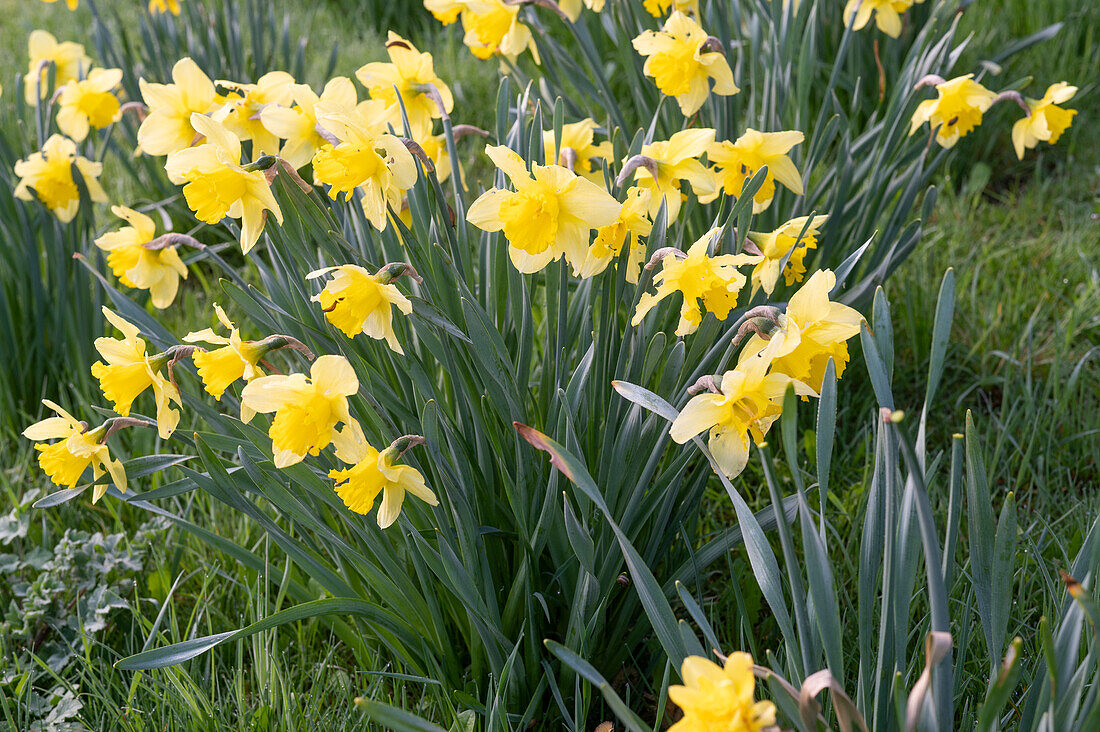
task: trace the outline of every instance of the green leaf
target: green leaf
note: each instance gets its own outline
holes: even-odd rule
[[[597,669],[575,653],[561,644],[547,639],[544,643],[548,650],[562,661],[567,666],[599,690],[610,707],[631,732],[651,732],[650,728],[627,706]]]
[[[356,707],[372,720],[384,726],[388,729],[412,732],[448,732],[444,728],[404,710],[376,701],[360,698],[356,698],[355,703]]]

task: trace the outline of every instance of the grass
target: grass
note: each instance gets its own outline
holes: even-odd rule
[[[1000,130],[988,147],[964,140],[952,173],[943,179],[934,223],[921,249],[892,278],[886,289],[895,307],[899,402],[919,405],[936,293],[945,268],[956,268],[958,299],[950,356],[931,437],[946,441],[970,408],[985,437],[987,463],[996,501],[1015,490],[1036,572],[1074,552],[1083,528],[1098,509],[1087,488],[1100,482],[1100,435],[1094,416],[1100,412],[1100,257],[1100,153],[1094,143],[1099,96],[1085,82],[1100,77],[1099,10],[1071,0],[985,2],[977,1],[963,17],[963,28],[975,32],[974,47],[994,47],[1069,15],[1073,21],[1058,39],[1027,51],[1001,72],[1006,79],[1021,80],[1024,68],[1035,78],[1025,93],[1038,97],[1047,84],[1064,79],[1082,85],[1077,124],[1059,146],[1016,162],[1008,141],[1008,114],[993,114],[987,122]],[[2,641],[0,718],[22,730],[18,670],[31,669],[35,687],[70,687],[84,703],[78,717],[91,729],[361,729],[353,698],[382,695],[410,709],[418,704],[416,685],[396,683],[374,669],[351,668],[322,623],[314,621],[263,634],[172,669],[133,674],[114,671],[111,662],[142,649],[151,633],[157,645],[242,626],[281,607],[279,592],[170,525],[154,544],[129,597],[130,611],[117,611],[62,678],[53,678],[6,638]],[[0,13],[9,20],[0,36],[0,80],[25,70],[25,38],[30,29],[43,26],[61,38],[81,38],[91,15],[85,7],[70,15],[62,6],[23,0],[0,0]],[[343,7],[334,3],[290,10],[292,26],[338,47],[337,72],[344,74],[381,55],[378,34],[346,22]],[[105,502],[91,509],[82,503],[36,514],[20,549],[53,545],[68,527],[108,533],[131,531],[148,517],[133,507]],[[452,31],[420,44],[437,50],[437,67],[444,78],[455,79],[456,109],[473,109],[471,122],[484,124],[496,93],[492,64],[474,64]],[[163,507],[219,533],[238,537],[260,551],[268,550],[264,535],[204,494],[170,501]],[[41,481],[25,444],[7,447],[0,485],[9,502]],[[861,440],[851,440],[835,461],[853,466],[848,492],[833,501],[842,512],[852,514],[862,497]],[[200,287],[191,285],[179,316],[189,324],[210,306]],[[736,602],[751,612],[758,598],[712,594],[716,615],[733,613]],[[13,602],[12,587],[0,579],[0,607]],[[859,394],[865,387],[855,375],[843,385],[847,394]],[[271,548],[273,562],[285,561]]]

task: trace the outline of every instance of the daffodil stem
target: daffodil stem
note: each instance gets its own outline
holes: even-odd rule
[[[394,459],[397,460],[406,452],[413,447],[426,444],[426,440],[423,436],[412,434],[408,434],[400,437],[393,441],[388,449],[396,450],[397,454]]]
[[[420,144],[408,137],[400,137],[401,140],[412,154],[421,161],[427,172],[432,173],[436,170],[434,163]]]
[[[263,346],[268,350],[266,352],[288,348],[296,351],[300,353],[310,361],[314,360],[315,356],[311,350],[300,341],[290,336],[281,335],[272,335],[256,343]]]
[[[139,101],[131,101],[121,105],[119,112],[120,116],[131,112],[135,114],[139,121],[144,121],[148,114],[148,106]]]
[[[655,251],[650,259],[644,267],[647,270],[651,270],[657,266],[662,260],[668,256],[675,256],[679,259],[687,259],[687,254],[675,247],[664,247]]]
[[[127,416],[127,417],[118,416],[107,420],[103,423],[107,428],[102,438],[98,443],[101,444],[119,430],[129,427],[156,427],[155,423],[150,421]]]
[[[485,138],[491,137],[491,132],[469,124],[460,124],[452,127],[452,132],[453,136],[456,141],[468,135],[476,135]]]
[[[928,74],[920,79],[914,86],[914,92],[926,86],[937,86],[946,83],[944,78],[938,75],[932,74]]]
[[[386,284],[398,279],[403,276],[407,276],[418,284],[423,283],[423,278],[420,276],[412,265],[404,262],[397,262],[384,264],[376,274],[384,279]]]
[[[640,154],[632,157],[625,162],[623,168],[615,182],[617,186],[622,186],[627,179],[639,168],[645,168],[656,181],[659,172],[657,162],[652,158]]]
[[[170,232],[157,237],[141,246],[148,250],[158,250],[173,246],[183,245],[198,249],[206,249],[205,245],[189,235],[174,232]]]
[[[708,374],[701,377],[691,386],[687,390],[688,395],[693,396],[704,391],[708,391],[712,393],[721,393],[715,380],[715,375]]]
[[[559,157],[559,165],[566,168],[571,171],[575,171],[575,167],[577,159],[577,153],[575,149],[568,146],[562,148]]]
[[[1004,101],[1012,101],[1018,104],[1024,111],[1027,117],[1031,117],[1031,109],[1019,92],[1014,90],[1010,90],[1002,92],[995,98],[994,103],[998,103]]]

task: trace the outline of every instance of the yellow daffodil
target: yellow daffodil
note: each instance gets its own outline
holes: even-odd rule
[[[778,316],[778,327],[766,341],[759,335],[752,336],[742,352],[738,367],[757,361],[770,362],[773,371],[785,374],[816,389],[820,389],[829,359],[833,359],[837,377],[841,377],[849,357],[846,341],[859,333],[862,316],[853,308],[829,300],[829,294],[835,285],[836,278],[832,271],[821,270],[814,273],[790,299],[785,313]]]
[[[118,69],[102,69],[96,68],[91,71],[85,80],[71,80],[62,87],[58,100],[59,107],[56,118],[57,124],[61,132],[78,142],[82,141],[86,138],[90,128],[102,129],[116,121],[119,116],[120,103],[113,92],[122,79],[122,71]]]
[[[518,19],[522,5],[509,3],[502,0],[464,0],[461,17],[465,33],[463,41],[477,58],[486,59],[494,55],[499,55],[514,63],[519,54],[526,50],[530,51],[535,62],[539,63],[538,52],[530,28]]]
[[[605,183],[603,170],[597,161],[604,160],[609,166],[613,158],[612,143],[608,140],[594,144],[594,136],[597,125],[593,119],[587,118],[578,122],[563,125],[561,132],[561,154],[557,151],[553,130],[544,131],[543,138],[546,165],[561,165],[601,186]]]
[[[79,210],[80,197],[79,190],[72,173],[72,165],[76,166],[92,201],[102,203],[108,202],[106,193],[98,182],[98,177],[102,172],[102,163],[92,162],[77,154],[75,142],[56,134],[48,139],[40,152],[33,153],[25,159],[16,162],[14,172],[20,179],[14,191],[15,197],[28,202],[36,198],[44,205],[63,223],[71,221]]]
[[[788,154],[792,148],[804,141],[804,134],[798,131],[787,131],[772,133],[764,133],[748,128],[735,142],[724,141],[712,143],[708,149],[708,159],[716,168],[718,181],[727,195],[739,197],[746,182],[763,166],[768,166],[765,180],[753,198],[753,213],[760,213],[769,207],[775,195],[775,184],[777,180],[797,195],[803,195],[802,177]]]
[[[690,15],[696,18],[700,17],[699,6],[699,0],[643,0],[643,8],[655,18],[661,18],[671,9],[681,13]]]
[[[352,110],[357,104],[357,95],[352,81],[345,77],[337,77],[328,81],[319,97],[307,84],[294,84],[291,91],[294,107],[267,105],[260,113],[261,121],[268,131],[285,141],[278,155],[298,169],[310,163],[316,152],[327,144],[317,128],[317,114],[324,110]]]
[[[188,205],[199,219],[209,224],[217,223],[226,217],[241,219],[241,243],[243,252],[247,253],[255,244],[263,230],[267,211],[272,212],[279,224],[284,218],[263,171],[246,169],[240,165],[241,153],[241,141],[223,126],[209,117],[197,113],[192,115],[191,125],[207,139],[202,145],[177,151],[168,157],[165,168],[170,180],[177,185],[184,184],[183,192]]]
[[[216,302],[214,308],[218,320],[229,332],[228,336],[219,335],[210,328],[188,333],[183,340],[188,343],[204,343],[221,347],[215,349],[194,351],[192,358],[206,391],[219,401],[228,387],[233,383],[242,378],[249,382],[265,375],[258,364],[268,349],[256,342],[242,340],[238,329]],[[242,402],[241,420],[248,423],[253,415]]]
[[[430,159],[435,169],[436,176],[440,183],[445,182],[453,172],[453,166],[447,146],[445,135],[427,135],[415,139]],[[460,176],[462,172],[460,167]]]
[[[658,173],[655,178],[648,163],[635,168],[634,177],[636,185],[651,192],[649,214],[655,218],[663,200],[667,209],[667,220],[670,224],[678,215],[682,202],[686,197],[681,191],[681,181],[687,181],[701,203],[709,203],[718,196],[718,187],[715,177],[699,160],[714,140],[715,130],[706,128],[684,130],[676,133],[668,140],[653,142],[642,147],[640,157],[650,160]]]
[[[386,105],[390,124],[399,132],[403,130],[401,108],[402,104],[414,137],[420,137],[430,133],[433,119],[441,118],[443,113],[428,93],[427,86],[432,84],[436,89],[447,113],[452,112],[454,103],[450,88],[435,74],[432,55],[426,52],[420,52],[408,41],[390,30],[386,47],[391,62],[375,62],[366,64],[356,72],[356,76],[366,89],[371,98],[383,101]]]
[[[399,211],[403,194],[415,183],[417,175],[414,159],[402,140],[387,133],[379,133],[375,120],[385,103],[374,101],[358,106],[353,113],[320,113],[319,124],[341,142],[336,146],[329,145],[318,151],[313,160],[314,175],[319,182],[329,185],[328,195],[335,200],[342,192],[349,201],[356,189],[362,192],[361,203],[366,217],[377,230],[384,230],[387,225],[387,206]]]
[[[170,13],[175,16],[179,16],[181,11],[181,4],[182,0],[150,0],[148,6],[148,11],[152,14],[157,14]]]
[[[633,186],[627,192],[619,215],[615,222],[599,229],[583,263],[576,274],[580,277],[592,277],[604,271],[610,263],[620,255],[623,247],[629,238],[629,252],[625,279],[632,283],[637,283],[646,252],[646,246],[640,242],[640,237],[649,237],[653,225],[648,216],[650,191]]]
[[[668,732],[712,732],[718,730],[733,732],[759,732],[776,724],[776,706],[770,701],[754,701],[755,680],[752,669],[753,661],[751,655],[736,651],[726,658],[724,668],[700,656],[691,656],[684,659],[681,670],[684,685],[669,686],[669,699],[684,712],[683,718],[669,728]]]
[[[633,40],[633,47],[642,55],[647,57],[643,70],[646,75],[653,77],[659,90],[666,95],[675,97],[683,114],[688,117],[698,111],[712,91],[718,95],[732,95],[740,91],[734,82],[732,72],[724,54],[716,50],[703,50],[711,44],[707,34],[698,23],[680,12],[673,12],[659,32],[647,30]],[[713,91],[710,86],[710,79],[714,80]]]
[[[845,25],[851,25],[852,29],[857,31],[865,27],[873,13],[878,29],[892,38],[897,38],[900,34],[902,27],[901,16],[914,4],[914,0],[848,0],[844,10],[844,19]]]
[[[43,30],[33,30],[28,39],[29,65],[24,81],[26,104],[34,106],[38,99],[43,99],[51,92],[46,87],[49,76],[48,64],[53,64],[56,88],[60,88],[72,80],[78,80],[91,65],[91,60],[86,54],[83,46],[73,42],[58,42],[53,35]]]
[[[79,0],[65,0],[67,6],[70,11],[76,10],[79,4]],[[45,0],[43,1],[52,4],[58,0]]]
[[[702,321],[702,307],[713,314],[720,320],[724,320],[737,302],[739,294],[747,278],[737,270],[738,266],[759,261],[759,257],[747,255],[709,255],[709,246],[720,229],[713,229],[705,234],[684,253],[677,250],[668,254],[661,262],[662,268],[652,279],[657,288],[655,293],[642,293],[631,325],[638,326],[649,311],[665,298],[679,291],[683,297],[680,318],[675,335],[684,336],[694,332]]]
[[[622,207],[605,189],[561,166],[533,164],[529,173],[521,156],[504,146],[488,146],[485,151],[499,169],[505,173],[515,188],[511,191],[494,188],[481,195],[467,211],[467,221],[485,231],[502,231],[509,244],[509,254],[514,265],[520,272],[531,273],[542,269],[550,262],[564,256],[575,272],[583,265],[588,251],[590,231],[614,224]]]
[[[112,459],[105,441],[107,430],[106,424],[90,431],[87,425],[77,420],[61,407],[50,400],[43,400],[43,404],[55,412],[59,416],[49,417],[26,428],[23,432],[23,436],[35,442],[34,449],[39,452],[38,459],[40,466],[53,483],[63,488],[71,489],[77,485],[86,469],[91,466],[94,481],[107,472],[120,492],[125,492],[127,484],[126,472],[120,460]],[[105,483],[94,486],[93,503],[99,500],[109,486]],[[46,444],[45,440],[58,440],[51,444]]]
[[[383,494],[377,515],[377,522],[380,528],[385,529],[394,523],[400,514],[406,492],[433,506],[438,505],[438,499],[426,485],[423,475],[414,467],[394,463],[406,447],[417,440],[423,442],[422,438],[403,437],[381,452],[368,443],[357,422],[343,428],[334,440],[336,457],[353,467],[330,471],[329,476],[336,480],[335,490],[349,510],[362,515],[369,513],[378,495]]]
[[[404,354],[402,348],[396,337],[393,326],[393,305],[406,316],[412,312],[412,302],[391,283],[394,276],[392,267],[383,267],[376,275],[359,266],[350,264],[319,269],[308,274],[306,279],[313,279],[335,271],[334,276],[320,293],[312,297],[312,301],[320,303],[327,320],[350,338],[360,333],[379,340],[384,339],[392,350],[399,354]]]
[[[1041,100],[1027,99],[1026,102],[1030,110],[1030,116],[1017,121],[1012,128],[1012,140],[1019,159],[1023,160],[1025,149],[1035,148],[1040,140],[1055,145],[1061,135],[1070,127],[1073,117],[1077,114],[1076,110],[1062,108],[1057,105],[1070,101],[1077,92],[1077,88],[1065,82],[1059,82],[1050,86]]]
[[[91,374],[98,380],[105,397],[112,402],[117,413],[123,416],[129,415],[133,401],[150,386],[154,393],[157,411],[156,418],[159,436],[163,439],[169,438],[179,422],[180,412],[170,407],[170,403],[182,404],[178,390],[171,382],[160,374],[160,370],[167,365],[171,357],[168,353],[150,355],[146,353],[146,343],[140,336],[137,326],[125,320],[105,306],[102,311],[107,320],[124,335],[122,339],[102,337],[95,340],[95,348],[103,359],[92,365]]]
[[[165,156],[196,144],[201,135],[191,124],[192,114],[206,114],[214,110],[217,104],[214,84],[192,59],[185,57],[174,64],[172,74],[173,84],[159,84],[140,79],[139,84],[143,99],[148,108],[148,113],[138,129],[138,144],[146,153],[157,156]]]
[[[424,7],[440,22],[445,25],[451,24],[457,21],[466,4],[466,0],[424,0]]]
[[[232,90],[225,96],[225,105],[213,115],[241,141],[251,141],[251,156],[254,160],[265,154],[276,155],[279,151],[279,139],[264,126],[261,113],[268,105],[289,106],[293,100],[293,89],[295,82],[291,75],[282,71],[272,71],[263,75],[253,84],[241,84],[220,79],[217,84]]]
[[[922,101],[912,117],[910,135],[914,134],[926,121],[936,133],[936,140],[943,148],[950,148],[982,122],[983,113],[995,102],[997,95],[972,79],[973,73],[936,84],[937,99]]]
[[[769,372],[767,359],[753,358],[721,376],[717,392],[709,391],[693,396],[672,424],[669,436],[680,445],[703,432],[708,432],[708,446],[720,470],[729,478],[739,475],[747,464],[751,437],[756,444],[762,444],[766,434],[781,413],[783,399],[788,385],[792,385],[798,395],[815,395],[814,391],[804,383],[792,379],[787,374],[773,370]]]
[[[558,5],[562,12],[568,17],[571,22],[576,22],[580,15],[583,8],[586,7],[597,13],[602,12],[607,0],[560,0]]]
[[[307,454],[316,455],[334,440],[337,423],[352,424],[347,398],[358,391],[358,379],[349,362],[343,356],[328,355],[320,357],[312,364],[309,377],[301,373],[265,376],[250,381],[242,390],[242,406],[256,413],[276,413],[268,432],[273,444],[275,467],[283,468],[300,462]]]
[[[147,245],[155,239],[155,224],[150,217],[123,206],[113,206],[111,212],[127,221],[130,225],[113,232],[106,233],[95,240],[95,245],[107,253],[107,263],[123,285],[133,288],[149,290],[153,306],[160,309],[168,307],[175,298],[181,278],[187,279],[188,271],[178,254],[175,245],[151,249]]]
[[[782,271],[787,287],[801,280],[807,271],[803,260],[808,250],[816,248],[821,225],[822,227],[829,217],[823,216],[799,217],[786,222],[777,229],[769,233],[748,232],[747,237],[759,250],[764,259],[755,266],[751,275],[754,291],[761,287],[767,295],[771,295]],[[788,258],[784,266],[784,258]]]

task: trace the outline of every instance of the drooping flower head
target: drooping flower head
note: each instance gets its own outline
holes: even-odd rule
[[[926,121],[935,132],[937,141],[943,148],[950,148],[982,122],[983,115],[996,100],[997,95],[972,79],[973,73],[935,84],[938,99],[922,101],[912,117],[910,135],[914,134]]]
[[[720,230],[712,229],[691,246],[686,253],[675,251],[664,257],[661,263],[662,269],[652,278],[657,288],[655,293],[642,293],[631,325],[638,326],[649,311],[665,298],[677,292],[683,296],[680,319],[675,334],[682,337],[694,332],[702,321],[703,309],[712,313],[720,320],[724,320],[737,302],[738,296],[747,278],[737,270],[738,266],[758,262],[760,257],[741,254],[711,256],[709,252],[710,244]]]
[[[392,350],[399,354],[404,354],[393,328],[393,306],[406,316],[412,312],[412,303],[392,282],[396,268],[408,265],[393,265],[384,267],[374,274],[359,266],[350,264],[319,269],[308,274],[306,279],[311,279],[335,272],[333,277],[321,292],[311,298],[314,302],[319,302],[325,314],[326,319],[350,338],[360,333],[379,340],[384,339]]]
[[[714,80],[713,93],[720,95],[732,95],[739,91],[734,82],[732,72],[724,53],[709,48],[711,42],[706,33],[696,21],[679,12],[674,12],[658,32],[647,30],[633,40],[633,46],[642,55],[647,57],[643,70],[646,75],[653,77],[659,90],[666,95],[675,97],[683,114],[688,117],[699,110],[711,92],[710,79]]]
[[[684,711],[684,717],[670,728],[668,732],[713,732],[720,730],[731,732],[756,732],[776,724],[776,706],[770,701],[754,701],[755,681],[752,670],[752,658],[748,653],[734,652],[726,659],[724,668],[698,655],[685,658],[680,671],[685,684],[669,686],[669,698]]]
[[[382,493],[382,500],[377,513],[377,522],[380,528],[385,529],[394,523],[400,514],[406,492],[431,505],[438,505],[438,498],[426,485],[423,475],[413,466],[395,464],[403,450],[414,440],[408,437],[401,438],[380,452],[367,442],[357,422],[344,427],[334,440],[337,458],[353,467],[330,471],[329,476],[336,480],[335,490],[349,510],[364,516],[370,511],[378,495]]]
[[[508,3],[503,0],[464,0],[461,18],[465,32],[464,43],[478,59],[487,59],[494,55],[499,55],[514,63],[517,57],[526,50],[530,50],[535,63],[539,63],[538,52],[530,28],[519,20],[521,5]]]
[[[219,323],[230,332],[227,336],[220,335],[210,328],[188,333],[183,340],[188,343],[204,343],[221,347],[209,350],[197,350],[191,355],[206,391],[219,401],[228,387],[242,377],[249,382],[264,375],[258,363],[269,349],[260,343],[242,340],[239,330],[218,304],[214,302],[213,306]],[[242,403],[241,421],[248,422],[253,415]]]
[[[203,135],[191,125],[192,114],[206,115],[217,107],[216,91],[213,83],[191,58],[186,57],[173,64],[171,84],[148,83],[144,78],[139,80],[142,97],[148,108],[148,113],[138,129],[138,143],[146,153],[157,156],[168,155],[198,143]]]
[[[224,105],[212,115],[242,141],[251,141],[251,156],[254,160],[265,154],[276,155],[279,151],[279,139],[265,127],[262,118],[262,111],[269,105],[288,106],[292,103],[295,80],[290,74],[282,71],[272,71],[263,75],[253,84],[242,84],[220,79],[217,84],[230,90],[224,97]]]
[[[844,9],[844,19],[845,25],[850,25],[854,31],[861,30],[869,21],[873,13],[878,29],[892,38],[896,38],[900,35],[902,27],[901,16],[914,4],[914,0],[849,0]]]
[[[106,204],[109,198],[97,180],[102,171],[102,163],[93,162],[79,155],[74,142],[56,133],[47,140],[42,149],[17,162],[14,167],[14,172],[20,179],[14,191],[15,197],[28,202],[36,198],[51,211],[61,222],[66,223],[74,218],[79,208],[80,194],[72,169],[75,164],[92,201]]]
[[[83,141],[87,136],[90,128],[103,129],[118,120],[120,104],[113,92],[122,79],[122,71],[118,69],[103,69],[97,68],[91,70],[86,79],[80,80],[71,80],[62,87],[58,100],[59,107],[56,118],[59,130],[77,142]]]
[[[177,151],[168,157],[165,168],[170,180],[177,185],[182,184],[185,199],[197,218],[209,224],[216,224],[226,217],[241,219],[241,250],[247,254],[257,241],[265,225],[266,212],[270,211],[281,225],[284,218],[263,171],[245,169],[241,164],[241,141],[223,126],[209,117],[196,113],[191,116],[191,125],[207,138],[203,144]]]
[[[168,307],[174,301],[181,278],[187,278],[188,272],[177,251],[177,247],[171,245],[155,248],[147,247],[156,237],[154,220],[144,214],[123,206],[113,206],[112,213],[126,221],[130,225],[113,232],[106,233],[95,240],[95,245],[107,253],[107,263],[123,285],[133,288],[149,290],[153,306],[160,309]]]
[[[723,141],[711,144],[707,152],[709,161],[716,166],[718,182],[727,195],[739,197],[745,185],[759,169],[767,165],[767,172],[763,183],[753,198],[753,213],[760,213],[769,207],[775,195],[776,180],[797,195],[803,195],[802,177],[788,154],[792,148],[804,141],[804,134],[798,131],[787,131],[772,133],[763,133],[749,128],[735,142]]]
[[[700,203],[708,203],[717,197],[719,189],[714,175],[699,159],[714,140],[715,130],[708,128],[696,128],[675,133],[669,140],[653,142],[642,147],[640,157],[650,159],[658,173],[655,177],[648,165],[638,166],[634,173],[635,185],[650,191],[649,213],[652,218],[656,216],[663,200],[667,208],[667,219],[669,223],[675,220],[686,197],[681,190],[681,181],[687,181]]]
[[[307,454],[316,455],[334,440],[338,423],[352,424],[347,398],[358,391],[358,379],[348,360],[342,356],[326,355],[316,359],[310,368],[310,376],[300,373],[264,376],[250,381],[242,390],[242,405],[255,413],[276,413],[268,432],[273,444],[275,467],[283,468],[300,462]]]
[[[125,492],[127,484],[126,473],[121,461],[112,458],[105,442],[107,431],[106,424],[90,431],[86,424],[77,420],[61,407],[48,399],[42,402],[59,416],[49,417],[26,428],[22,433],[24,437],[34,441],[40,466],[53,483],[63,488],[70,489],[75,487],[89,466],[93,471],[93,481],[107,472],[119,491]],[[109,487],[105,483],[94,486],[93,503],[99,500]],[[57,440],[47,445],[46,440]]]
[[[846,341],[859,333],[862,316],[853,308],[829,300],[829,295],[837,280],[831,270],[821,270],[814,273],[790,299],[785,313],[778,316],[778,327],[766,341],[759,335],[752,336],[746,344],[739,359],[739,365],[762,361],[770,363],[773,372],[783,373],[798,381],[806,383],[815,390],[820,390],[829,359],[833,360],[837,377],[841,377],[849,357]]]
[[[821,225],[822,227],[829,217],[823,215],[811,217],[799,217],[788,221],[772,232],[766,233],[748,232],[747,237],[759,250],[765,259],[755,266],[751,275],[754,290],[761,287],[767,295],[771,295],[782,271],[787,287],[801,280],[806,272],[804,258],[808,250],[816,248]],[[782,263],[787,258],[786,265]]]
[[[578,122],[563,125],[561,132],[561,154],[557,151],[553,130],[544,131],[543,138],[546,165],[561,165],[601,186],[605,183],[603,171],[597,161],[602,160],[610,165],[613,158],[612,144],[608,139],[598,143],[594,143],[594,136],[597,125],[593,119],[587,118]]]
[[[510,258],[518,270],[525,273],[535,272],[563,256],[576,273],[582,265],[588,252],[590,231],[615,223],[622,206],[603,188],[559,165],[532,165],[530,172],[519,155],[505,146],[487,146],[486,153],[507,176],[516,190],[491,189],[480,196],[467,211],[467,221],[485,231],[502,231],[509,244]]]
[[[53,64],[55,84],[59,89],[70,81],[79,79],[84,71],[91,67],[91,59],[86,55],[83,45],[68,41],[59,43],[53,35],[43,30],[33,30],[28,39],[29,66],[25,79],[25,100],[28,105],[34,106],[38,100],[46,98],[50,91],[47,87],[49,75],[48,65]]]
[[[1073,117],[1077,114],[1076,110],[1064,109],[1057,105],[1064,104],[1071,100],[1077,91],[1077,87],[1071,86],[1066,82],[1059,82],[1049,86],[1041,100],[1027,99],[1026,102],[1030,110],[1030,116],[1017,120],[1012,129],[1012,138],[1014,147],[1019,159],[1023,160],[1025,149],[1035,148],[1041,140],[1055,145],[1061,135],[1071,126]]]
[[[352,81],[346,77],[337,77],[328,81],[319,97],[307,84],[294,84],[291,91],[294,107],[267,105],[260,113],[261,122],[269,132],[285,141],[278,154],[295,168],[300,168],[310,163],[317,151],[328,144],[317,129],[317,115],[324,110],[354,110],[357,102],[357,95]]]
[[[428,92],[427,85],[434,85],[447,113],[453,110],[453,99],[450,89],[435,73],[433,58],[430,53],[420,52],[411,43],[390,30],[386,47],[391,62],[375,62],[366,64],[356,72],[356,76],[367,90],[370,97],[385,103],[390,125],[400,133],[403,129],[401,110],[403,104],[414,138],[431,132],[432,120],[441,118],[443,113]]]
[[[629,253],[625,277],[628,282],[637,283],[646,252],[646,248],[639,238],[649,236],[652,229],[652,223],[648,216],[650,192],[637,187],[631,187],[627,192],[619,215],[615,222],[599,229],[584,261],[576,274],[580,277],[592,277],[604,271],[620,254],[624,245],[629,241]]]
[[[95,346],[103,360],[92,365],[91,374],[98,380],[104,396],[112,402],[117,413],[123,416],[128,416],[135,399],[148,388],[152,388],[156,403],[156,418],[159,436],[163,439],[170,437],[179,422],[180,412],[170,407],[171,402],[182,405],[179,393],[175,385],[160,373],[172,357],[167,353],[149,355],[146,351],[146,342],[139,336],[139,328],[104,306],[102,311],[107,320],[124,335],[122,339],[103,337],[96,339]]]

